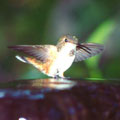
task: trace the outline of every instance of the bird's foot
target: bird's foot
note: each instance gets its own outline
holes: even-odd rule
[[[70,79],[70,77],[66,77],[57,75],[53,77],[55,78],[53,79]]]
[[[55,79],[57,79],[62,78],[58,75],[55,75],[54,78]]]

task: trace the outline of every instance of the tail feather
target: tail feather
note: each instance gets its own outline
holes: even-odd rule
[[[17,54],[16,58],[22,62],[27,63],[29,63],[27,59],[25,57],[21,56],[18,56]]]
[[[21,56],[18,56],[17,54],[16,58],[22,62],[27,63],[32,65],[41,71],[42,70],[42,66],[39,61],[33,58]]]

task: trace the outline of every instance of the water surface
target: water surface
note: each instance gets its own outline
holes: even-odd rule
[[[0,84],[0,120],[120,120],[120,87],[119,80],[110,80],[88,79],[73,79],[75,80],[69,79],[36,79],[32,80],[15,80],[11,82],[1,83]]]

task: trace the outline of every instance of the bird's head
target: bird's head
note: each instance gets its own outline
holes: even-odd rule
[[[74,36],[69,35],[65,35],[63,36],[59,39],[59,40],[57,44],[58,47],[60,48],[68,44],[72,44],[76,46],[78,43],[78,39]]]

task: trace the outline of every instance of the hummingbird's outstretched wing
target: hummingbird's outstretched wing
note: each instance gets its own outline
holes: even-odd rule
[[[100,53],[104,50],[104,46],[99,44],[89,43],[82,43],[78,45],[76,49],[75,58],[74,62],[75,61],[76,62],[84,60],[88,58],[96,55]]]
[[[44,62],[47,60],[48,60],[54,57],[56,52],[57,52],[57,50],[56,46],[52,45],[18,45],[14,46],[10,46],[7,48],[10,48],[14,50],[20,51],[27,54],[28,55],[36,58],[36,59],[41,61]]]

